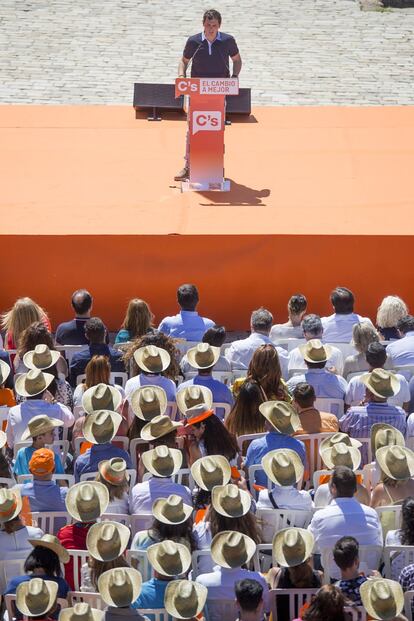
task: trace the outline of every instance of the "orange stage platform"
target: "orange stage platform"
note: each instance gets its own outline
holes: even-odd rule
[[[157,318],[174,311],[175,287],[183,281],[193,281],[201,287],[201,311],[232,329],[246,329],[251,308],[263,304],[269,306],[280,321],[284,319],[287,296],[298,290],[308,295],[312,312],[329,313],[328,294],[333,285],[344,284],[356,291],[359,312],[373,315],[383,294],[398,293],[414,307],[413,279],[414,269],[410,254],[414,230],[414,186],[412,179],[414,156],[414,107],[350,108],[262,108],[253,110],[252,122],[236,122],[226,129],[226,176],[232,180],[231,193],[181,193],[172,175],[181,167],[186,125],[183,118],[175,116],[156,124],[135,118],[133,108],[120,106],[0,106],[0,235],[4,258],[0,292],[0,310],[9,306],[18,295],[30,295],[47,308],[54,324],[70,315],[69,297],[74,287],[90,287],[96,298],[95,310],[113,330],[119,326],[127,299],[135,295],[149,300]]]

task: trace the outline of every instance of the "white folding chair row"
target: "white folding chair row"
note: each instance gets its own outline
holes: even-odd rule
[[[8,617],[8,621],[15,621],[16,617],[15,612],[15,606],[16,594],[9,594],[4,596],[5,598],[5,603]],[[68,608],[68,603],[66,599],[57,598],[57,604],[61,609]],[[23,617],[24,619],[27,617]]]
[[[102,610],[106,610],[107,604],[103,600],[100,593],[87,592],[75,591],[68,591],[67,598],[69,607],[73,607],[76,603],[85,603],[89,604],[91,608]]]
[[[56,350],[64,353],[64,355],[68,363],[69,366],[71,362],[74,355],[79,352],[88,349],[88,344],[83,344],[85,345],[58,345],[56,346]]]
[[[245,442],[254,440],[264,436],[267,433],[263,432],[262,433],[248,434],[240,435],[237,439],[238,446],[242,455],[246,455],[247,446],[245,451],[243,453],[243,446]]]
[[[120,385],[124,388],[128,379],[128,374],[125,372],[111,372],[110,377],[109,384]],[[76,376],[76,385],[83,383],[86,379],[86,374],[80,374]]]
[[[271,543],[273,539],[274,534],[285,528],[294,527],[307,528],[311,521],[313,514],[313,510],[306,511],[302,510],[282,509],[267,508],[263,509],[257,508],[256,515],[256,521],[260,526],[262,533],[262,537],[263,543]]]
[[[128,469],[127,468],[126,473],[129,477],[129,489],[130,491],[135,484],[136,480],[136,474],[137,474],[135,469]],[[93,471],[95,472],[90,472],[82,474],[80,477],[80,481],[95,480],[99,473],[98,471]]]
[[[125,451],[129,451],[128,450],[129,439],[124,436],[115,436],[111,442],[111,444],[122,445],[122,447]],[[79,456],[81,448],[81,445],[85,442],[89,442],[83,436],[79,436],[74,439],[73,443],[75,456]]]
[[[326,476],[331,477],[332,474],[332,470],[326,469],[321,469],[323,470],[318,470],[313,473],[313,486],[315,490],[322,484],[320,481],[321,477]],[[363,478],[364,474],[363,470],[357,470],[355,471],[354,471],[356,476],[360,475]]]
[[[75,550],[72,549],[68,550],[69,554],[73,561],[73,583],[75,587],[74,591],[80,591],[80,582],[81,568],[83,564],[87,563],[89,554],[89,550]],[[65,569],[65,575],[66,577],[67,566],[66,564]]]
[[[269,601],[272,621],[287,621],[287,619],[294,619],[299,616],[299,612],[306,602],[310,602],[312,598],[316,593],[318,589],[314,588],[304,589],[284,589],[278,588],[269,590]],[[277,614],[277,598],[282,596],[289,597],[289,616],[285,619],[279,618]]]
[[[344,413],[344,399],[317,398],[315,402],[315,406],[314,407],[320,411],[330,413],[335,415],[339,419]]]
[[[59,529],[71,523],[72,522],[72,518],[69,513],[62,511],[48,511],[46,512],[33,512],[31,513],[33,525],[38,527],[45,533],[56,534]]]
[[[181,468],[171,477],[173,482],[178,484],[188,486],[191,491],[194,487],[194,480],[191,474],[191,470],[188,468]],[[146,472],[143,476],[143,481],[146,481],[152,478],[154,476],[150,472]]]
[[[129,514],[113,513],[106,512],[106,513],[101,514],[100,519],[102,521],[113,521],[121,523],[129,527],[130,525],[131,519],[130,521],[131,516]]]
[[[359,555],[361,570],[365,573],[374,570],[378,570],[381,561],[383,550],[383,546],[379,545],[359,545]],[[335,566],[333,555],[332,547],[321,547],[320,551],[321,555],[321,563],[324,570],[324,584],[330,584],[331,578],[330,571],[330,567]]]
[[[384,570],[384,577],[387,578],[392,579],[392,563],[397,557],[401,557],[401,565],[406,566],[414,563],[414,546],[404,545],[394,545],[392,546],[384,546],[383,552]]]
[[[68,474],[56,474],[56,473],[52,475],[52,481],[62,481],[67,482],[67,486],[70,487],[75,484],[75,480],[74,475]],[[17,476],[17,483],[19,484],[27,482],[33,480],[33,474],[22,474]]]
[[[69,450],[69,441],[65,439],[63,440],[55,440],[52,444],[48,444],[46,448],[50,448],[56,452],[59,456],[63,465],[65,464],[67,455]],[[32,440],[27,441],[15,443],[13,449],[14,457],[16,457],[18,450],[21,448],[32,446]]]
[[[151,565],[148,560],[147,553],[147,549],[141,550],[133,550],[129,549],[126,553],[126,559],[129,564],[137,569],[141,573],[143,581],[150,580],[153,575],[153,569]]]

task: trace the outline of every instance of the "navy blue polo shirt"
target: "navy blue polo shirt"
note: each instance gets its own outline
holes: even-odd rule
[[[192,59],[191,73],[191,77],[214,77],[223,78],[230,77],[230,58],[238,54],[239,52],[236,42],[233,36],[222,32],[219,32],[214,42],[210,45],[202,32],[188,38],[183,54],[184,58],[188,59]]]

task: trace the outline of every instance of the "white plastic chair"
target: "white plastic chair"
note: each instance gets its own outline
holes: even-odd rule
[[[3,427],[5,428],[6,422],[7,424],[9,409],[11,409],[7,406],[0,406],[0,430],[4,430]]]
[[[287,619],[293,619],[297,617],[299,613],[299,611],[306,602],[310,602],[312,598],[316,593],[318,589],[280,589],[278,588],[269,590],[269,600],[271,615],[273,621],[287,621]],[[289,598],[289,616],[285,619],[280,619],[277,614],[277,597],[285,596]]]
[[[255,553],[252,560],[253,560],[254,571],[265,574],[269,571],[272,565],[272,543],[264,543],[260,544],[257,544]]]
[[[308,511],[300,510],[267,508],[263,509],[257,508],[256,515],[256,520],[261,527],[263,543],[271,543],[275,533],[285,528],[294,527],[307,528],[311,521],[313,514],[312,510]]]
[[[69,488],[74,485],[75,481],[74,475],[68,474],[52,474],[52,481],[63,481],[67,482]],[[29,481],[33,480],[33,474],[22,474],[17,476],[17,483],[20,484]]]
[[[313,486],[315,490],[320,486],[320,477],[323,476],[328,475],[332,475],[332,470],[324,469],[322,470],[318,470],[313,473]],[[354,475],[361,475],[363,478],[364,472],[361,470],[356,470]]]
[[[39,528],[45,533],[56,534],[59,529],[63,526],[70,524],[72,520],[72,518],[69,513],[62,511],[54,511],[52,512],[33,512],[31,513],[33,525],[37,526]]]
[[[392,513],[394,517],[395,528],[399,528],[399,526],[401,519],[401,515],[402,505],[388,505],[384,506],[376,507],[375,510],[377,513],[380,520],[383,514],[388,513]]]
[[[233,621],[238,618],[237,609],[236,603],[234,598],[232,599],[210,599],[206,604],[204,608],[204,616],[206,621]]]
[[[319,452],[320,445],[323,440],[332,436],[334,432],[322,432],[324,433],[306,434],[294,435],[295,439],[302,441],[305,445],[307,460],[307,466],[306,470],[308,474],[308,479],[306,482],[309,487],[309,483],[312,479],[314,471],[323,469],[324,465]]]
[[[345,378],[348,383],[353,377],[359,377],[365,373],[367,372],[365,371],[361,371],[357,372],[353,372],[348,374],[346,378]]]
[[[100,593],[85,592],[77,591],[68,591],[67,598],[69,607],[73,607],[76,603],[85,603],[89,604],[91,608],[101,610],[105,610],[107,604],[103,600]]]
[[[134,469],[127,469],[126,472],[128,476],[129,474],[129,489],[133,489],[131,488],[135,485],[136,479],[136,470]],[[99,473],[98,471],[93,471],[95,472],[90,472],[82,474],[80,477],[80,481],[95,480]]]
[[[16,618],[15,613],[15,606],[16,594],[9,594],[4,596],[8,619],[8,621],[15,621]],[[68,603],[66,599],[57,598],[57,604],[61,609],[68,608]],[[24,616],[23,619],[27,619]],[[22,574],[17,574],[20,575]]]
[[[368,463],[363,466],[363,480],[364,484],[368,491],[372,491],[375,486],[379,483],[381,475],[380,471],[376,468],[376,463]]]
[[[241,435],[237,438],[237,442],[240,450],[240,453],[244,455],[247,453],[243,452],[243,448],[244,442],[251,441],[264,436],[267,433],[263,432],[262,433],[248,434]],[[247,446],[246,449],[247,451]]]
[[[9,581],[13,578],[17,576],[24,575],[24,566],[27,555],[27,550],[23,553],[19,551],[19,554],[24,554],[23,558],[19,559],[11,559],[0,561],[0,583],[1,593],[3,593]]]
[[[394,546],[385,546],[383,550],[384,572],[384,577],[387,578],[392,579],[392,562],[398,557],[396,556],[402,557],[402,565],[406,566],[414,563],[414,546],[404,545],[398,545]]]
[[[153,522],[154,518],[152,514],[145,514],[142,513],[130,515],[130,523],[131,533],[133,537],[138,531],[140,531],[149,529]]]
[[[79,418],[85,414],[85,413],[84,409],[82,405],[78,405],[73,407],[73,413],[75,420],[75,421]]]
[[[153,619],[153,621],[168,621],[169,617],[167,611],[164,609],[140,609],[139,612],[142,616],[147,617]]]
[[[320,411],[330,413],[335,415],[339,419],[344,413],[344,399],[317,398],[315,402],[315,406],[314,407]]]
[[[89,550],[73,550],[68,550],[70,556],[73,560],[73,582],[75,587],[74,591],[80,591],[80,571],[83,564],[87,562],[89,554]],[[65,576],[66,574],[67,566],[65,566]]]
[[[132,517],[128,514],[112,513],[104,513],[99,517],[103,521],[113,521],[121,523],[129,527],[130,525],[130,517]]]
[[[130,455],[133,468],[138,469],[137,454],[137,447],[141,445],[144,446],[148,446],[149,442],[144,440],[140,438],[134,438],[134,439],[130,441],[129,450]]]
[[[110,378],[109,383],[115,385],[120,385],[124,388],[126,383],[128,380],[128,374],[125,372],[110,372]],[[83,383],[86,379],[86,374],[80,374],[76,376],[76,385]]]
[[[200,560],[204,558],[208,558],[211,562],[211,568],[213,567],[214,563],[211,558],[211,552],[209,548],[204,549],[196,550],[192,552],[192,578],[194,581],[196,577],[202,573],[204,573],[204,571],[200,569]]]
[[[360,449],[362,456],[362,462],[360,462],[364,465],[367,463],[371,463],[374,459],[372,454],[371,439],[369,438],[357,438],[357,439],[362,445]]]
[[[167,408],[165,414],[169,416],[172,421],[176,421],[180,419],[182,416],[178,409],[176,402],[168,401],[167,404]]]
[[[65,464],[67,455],[69,450],[69,440],[55,440],[52,444],[48,444],[47,447],[51,449],[58,454],[60,458],[63,465]],[[15,443],[13,449],[14,457],[16,457],[18,450],[21,448],[32,446],[32,440],[27,441]]]
[[[409,621],[413,621],[413,608],[414,590],[409,590],[404,593],[404,613],[408,620]]]
[[[222,402],[213,402],[212,407],[213,410],[217,412],[218,409],[220,412],[220,414],[219,418],[223,421],[227,418],[231,411],[232,407],[230,404]]]
[[[171,477],[172,481],[177,484],[184,485],[189,487],[191,491],[194,487],[194,480],[191,475],[191,472],[189,468],[181,468]],[[152,478],[154,476],[150,472],[146,472],[143,476],[143,481],[146,481]]]
[[[330,343],[332,342],[328,343],[330,346],[335,347],[340,350],[343,356],[345,362],[346,357],[357,354],[358,353],[354,345],[350,343],[342,343],[344,342],[336,343]]]
[[[0,477],[0,487],[2,487],[6,486],[7,488],[11,488],[15,486],[16,485],[16,481],[12,478],[2,477]]]
[[[247,369],[232,369],[233,379],[233,381],[240,378],[246,378],[247,376]]]
[[[143,581],[150,580],[153,575],[153,570],[151,565],[148,560],[147,554],[147,550],[145,549],[143,550],[127,550],[126,557],[127,562],[133,567],[135,567],[141,573]]]
[[[221,382],[226,385],[230,385],[233,380],[233,371],[214,371],[213,369],[212,375],[213,379],[215,379]],[[199,374],[195,371],[190,371],[186,373],[185,372],[184,381],[192,379]]]
[[[379,545],[359,545],[359,556],[361,567],[364,563],[369,571],[378,570],[383,551],[383,547]],[[320,551],[321,553],[321,563],[324,569],[324,584],[329,584],[331,579],[330,570],[331,567],[336,567],[333,557],[332,547],[326,547],[328,548],[321,547]]]

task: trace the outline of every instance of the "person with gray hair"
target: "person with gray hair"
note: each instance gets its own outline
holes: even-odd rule
[[[313,339],[318,339],[323,341],[323,327],[321,319],[317,314],[308,314],[303,319],[302,324],[303,336],[306,341]],[[326,369],[342,375],[344,361],[342,353],[337,347],[331,347],[331,353],[326,364]],[[294,370],[307,368],[302,354],[298,346],[290,352],[289,357],[288,370],[290,375]]]

